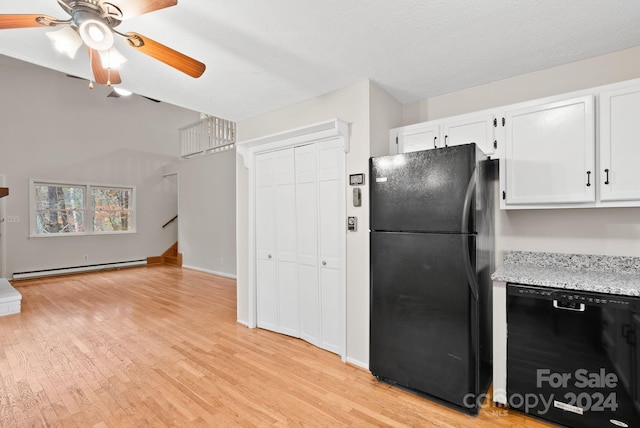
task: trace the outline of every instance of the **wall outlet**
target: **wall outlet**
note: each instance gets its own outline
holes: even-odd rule
[[[6,219],[7,223],[15,223],[20,222],[20,217],[18,216],[7,216]]]

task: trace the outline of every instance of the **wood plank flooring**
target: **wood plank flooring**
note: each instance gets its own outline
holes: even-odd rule
[[[474,418],[379,382],[367,371],[341,363],[338,356],[316,348],[303,341],[258,329],[249,329],[236,322],[236,281],[171,266],[160,266],[14,282],[14,286],[23,294],[22,313],[0,318],[0,427],[225,427],[242,426],[273,427],[296,426],[315,427],[370,426],[413,427],[537,427],[546,425],[517,413],[489,406]]]

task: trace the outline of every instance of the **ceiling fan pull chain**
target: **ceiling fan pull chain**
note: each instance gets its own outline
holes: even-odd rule
[[[93,89],[94,88],[93,81],[92,76],[93,78],[93,71],[91,68],[92,61],[93,57],[93,50],[91,49],[89,49],[90,63],[89,61],[90,69],[90,74],[91,78],[89,80],[89,89]]]

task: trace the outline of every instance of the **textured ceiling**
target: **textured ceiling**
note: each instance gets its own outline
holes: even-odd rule
[[[117,29],[122,32],[135,31],[204,62],[208,67],[202,78],[193,79],[126,46],[124,40],[116,39],[116,46],[128,59],[121,69],[122,86],[137,93],[180,106],[234,120],[244,119],[332,91],[369,78],[401,102],[405,103],[615,51],[640,45],[640,2],[636,0],[467,0],[331,0],[313,1],[291,0],[179,0],[179,5],[126,20]],[[90,74],[87,53],[82,49],[74,61],[56,52],[46,36],[47,28],[0,30],[0,53],[60,71],[88,78]],[[0,0],[0,13],[42,13],[64,19],[68,17],[54,0]]]

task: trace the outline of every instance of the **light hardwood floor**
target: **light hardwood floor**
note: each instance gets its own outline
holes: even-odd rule
[[[155,266],[98,273],[15,282],[14,286],[23,294],[22,314],[0,317],[0,427],[68,426],[73,427],[163,427],[299,426],[518,427],[547,426],[520,414],[489,406],[474,418],[379,382],[367,371],[342,363],[338,357],[299,340],[258,329],[249,329],[236,322],[236,281],[171,266]]]

